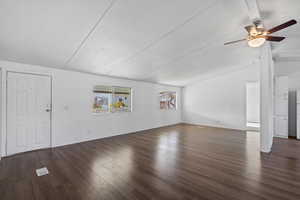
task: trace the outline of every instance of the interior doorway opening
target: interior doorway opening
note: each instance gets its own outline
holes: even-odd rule
[[[260,87],[259,82],[247,82],[246,85],[246,126],[248,127],[260,129]]]

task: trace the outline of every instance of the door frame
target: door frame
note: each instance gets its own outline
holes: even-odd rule
[[[7,151],[8,138],[7,135],[8,135],[7,130],[7,122],[8,122],[7,118],[7,114],[8,90],[8,73],[13,73],[29,75],[42,76],[51,78],[50,79],[50,102],[51,106],[50,119],[50,148],[54,147],[53,146],[53,136],[52,132],[53,126],[52,120],[53,122],[53,79],[51,74],[47,74],[36,72],[17,71],[15,70],[6,70],[5,75],[5,84],[4,88],[2,85],[2,100],[6,101],[1,104],[6,106],[4,111],[2,106],[2,113],[5,112],[4,117],[6,119],[3,120],[2,118],[2,123],[5,127],[5,131],[2,130],[4,134],[4,137],[2,133],[2,138],[4,141],[5,147],[4,145],[5,150],[0,157],[3,157],[8,156]],[[5,97],[3,97],[3,94],[5,94]],[[3,91],[3,87],[4,89],[6,91]]]

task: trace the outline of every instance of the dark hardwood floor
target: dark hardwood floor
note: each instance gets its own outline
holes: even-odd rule
[[[260,154],[259,149],[259,134],[255,132],[246,132],[188,125],[176,125],[132,134],[114,137],[56,148],[25,153],[5,158],[0,161],[0,200],[7,200],[42,200],[46,199],[57,200],[76,200],[105,199],[140,200],[157,199],[180,200],[184,199],[241,200],[269,199],[271,200],[300,199],[300,141],[284,139],[275,139],[272,154]],[[35,174],[35,169],[45,166],[49,169],[50,174],[39,178]]]

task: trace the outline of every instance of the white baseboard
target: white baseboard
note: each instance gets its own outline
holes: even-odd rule
[[[274,135],[275,138],[279,138],[288,139],[288,136],[286,136]]]
[[[136,133],[149,130],[154,129],[171,126],[177,125],[183,123],[182,121],[180,121],[176,122],[169,123],[162,125],[158,125],[150,127],[146,127],[141,129],[137,129],[132,131],[126,132],[121,132],[109,135],[103,136],[97,136],[89,138],[82,138],[75,141],[68,141],[61,143],[55,143],[49,148],[54,148],[59,147],[76,144],[91,141],[96,140],[113,137],[123,135],[129,134]],[[9,155],[4,154],[2,155],[0,155],[0,161],[2,157],[3,158],[7,157]],[[13,156],[12,154],[11,156]]]
[[[271,152],[271,148],[261,148],[261,152],[266,153],[270,153]]]
[[[247,131],[247,128],[245,127],[238,127],[228,126],[220,124],[206,123],[196,122],[198,123],[192,122],[185,122],[185,121],[182,123],[193,125],[204,126],[216,128],[230,129],[232,130]]]
[[[136,133],[149,130],[154,129],[171,126],[173,126],[183,123],[181,122],[173,122],[175,123],[170,123],[163,125],[161,125],[139,129],[133,131],[125,132],[121,132],[109,135],[103,136],[98,136],[90,138],[83,138],[79,140],[75,141],[71,141],[62,143],[54,144],[51,148],[61,147],[64,146],[76,144],[86,142],[103,139],[118,136],[125,135],[129,134]]]

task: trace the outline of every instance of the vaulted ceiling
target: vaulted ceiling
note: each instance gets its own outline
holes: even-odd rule
[[[250,48],[244,43],[224,47],[223,42],[244,38],[246,34],[244,26],[251,24],[245,0],[119,0],[0,0],[0,59],[44,66],[106,75],[176,85],[184,85],[197,78],[224,70],[249,65],[259,58],[259,50]],[[300,19],[300,0],[260,0],[259,5],[262,17],[267,27],[271,27],[291,18]],[[292,38],[272,47],[278,55],[283,55],[283,52],[295,50],[299,52],[299,25],[281,33]]]

